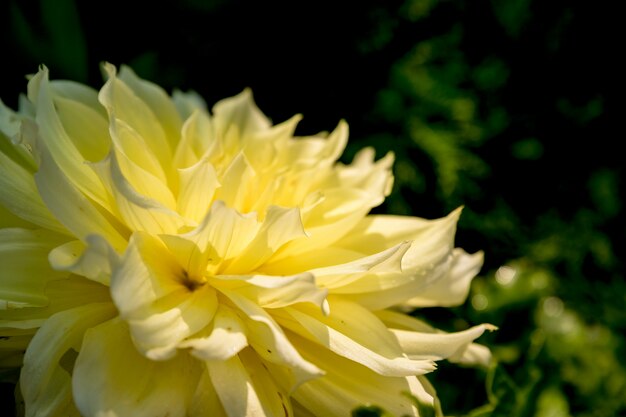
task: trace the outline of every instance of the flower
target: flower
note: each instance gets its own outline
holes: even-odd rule
[[[170,97],[159,87],[136,76],[129,68],[104,65],[108,79],[100,91],[69,81],[50,81],[46,67],[33,76],[17,113],[0,104],[0,303],[1,367],[22,366],[19,385],[27,416],[346,416],[356,406],[373,403],[397,415],[418,415],[420,407],[440,411],[434,390],[423,375],[433,370],[437,359],[472,362],[488,360],[488,350],[472,342],[491,326],[483,324],[457,333],[443,333],[402,312],[403,308],[458,305],[465,300],[471,280],[482,266],[482,253],[469,254],[453,245],[459,209],[438,220],[367,214],[391,192],[393,154],[375,161],[373,149],[363,149],[349,166],[336,162],[347,143],[348,127],[343,120],[331,134],[295,138],[294,133],[300,115],[274,126],[254,104],[250,90],[217,103],[210,114],[197,94],[176,92]]]

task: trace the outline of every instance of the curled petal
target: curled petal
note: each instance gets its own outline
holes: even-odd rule
[[[272,276],[258,275],[244,276],[240,275],[230,276],[225,276],[221,275],[210,281],[220,287],[223,282],[229,283],[228,287],[235,288],[238,293],[256,302],[260,306],[264,308],[280,308],[299,303],[311,303],[319,307],[324,314],[328,314],[328,305],[326,298],[328,294],[328,290],[320,287],[316,284],[314,275],[310,273],[304,273],[291,276]],[[244,283],[250,285],[241,285]]]
[[[49,257],[50,264],[55,270],[66,271],[85,277],[105,285],[109,285],[112,266],[117,264],[119,257],[115,251],[108,243],[105,239],[98,235],[90,235],[85,238],[85,243],[77,240],[69,242],[57,247],[50,252]]]

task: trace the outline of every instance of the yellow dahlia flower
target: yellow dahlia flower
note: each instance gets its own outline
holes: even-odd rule
[[[344,121],[331,133],[308,137],[292,137],[300,115],[274,126],[254,104],[250,90],[216,104],[210,114],[197,94],[176,92],[171,99],[161,88],[137,77],[129,68],[105,65],[107,81],[99,92],[72,81],[50,81],[46,67],[31,78],[17,113],[0,105],[0,368],[21,367],[18,392],[27,416],[347,416],[358,405],[375,404],[398,416],[441,413],[434,391],[423,375],[435,369],[435,360],[485,361],[488,350],[471,342],[490,327],[483,324],[458,333],[442,333],[403,313],[403,308],[459,305],[466,297],[471,280],[481,268],[482,253],[470,255],[453,245],[460,209],[438,220],[367,214],[390,193],[392,154],[375,161],[372,148],[361,151],[350,166],[336,162],[346,144],[348,129]]]

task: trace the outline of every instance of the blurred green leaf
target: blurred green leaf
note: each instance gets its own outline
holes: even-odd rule
[[[23,52],[39,63],[45,64],[63,77],[81,82],[87,82],[87,47],[78,12],[74,0],[39,0],[39,22],[28,21],[15,0],[11,4],[12,23],[15,35],[15,41],[23,47]]]

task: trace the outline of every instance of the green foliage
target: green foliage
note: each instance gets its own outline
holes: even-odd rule
[[[83,82],[87,81],[87,47],[81,26],[80,19],[74,0],[40,0],[38,5],[40,9],[40,20],[39,25],[35,25],[26,18],[22,9],[14,0],[11,4],[11,16],[15,41],[22,49],[24,54],[46,63],[50,67],[57,68],[73,80]],[[32,7],[32,3],[27,6]]]

